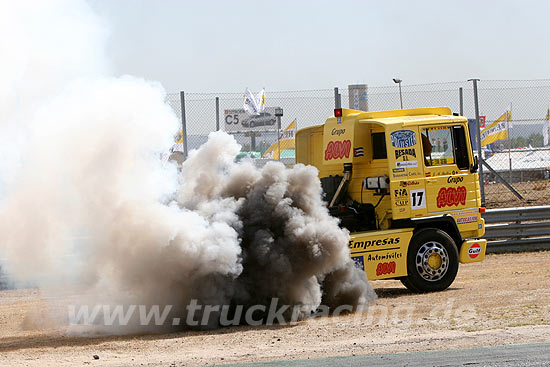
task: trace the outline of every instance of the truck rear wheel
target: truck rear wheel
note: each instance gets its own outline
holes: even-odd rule
[[[459,260],[457,248],[452,238],[445,232],[439,229],[430,228],[428,229],[423,229],[416,233],[411,240],[408,250],[407,261],[407,267],[408,277],[401,278],[401,282],[410,290],[414,292],[422,292],[441,291],[446,289],[451,285],[455,278],[458,270]]]

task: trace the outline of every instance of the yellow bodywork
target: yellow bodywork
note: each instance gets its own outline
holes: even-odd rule
[[[349,245],[351,256],[357,266],[365,271],[369,280],[382,279],[398,277],[407,275],[407,265],[406,263],[408,246],[413,233],[412,229],[405,230],[401,229],[351,233]]]
[[[296,137],[296,162],[316,166],[319,171],[319,177],[342,176],[343,165],[351,163],[353,168],[352,175],[347,191],[350,198],[361,204],[372,204],[375,208],[377,231],[352,233],[350,245],[351,255],[355,262],[365,270],[369,279],[380,279],[407,276],[406,261],[407,250],[413,229],[390,229],[393,220],[451,216],[456,223],[462,239],[479,238],[485,233],[484,223],[479,210],[481,204],[478,174],[470,172],[470,166],[474,160],[472,148],[467,143],[468,167],[460,166],[444,147],[451,142],[439,139],[453,129],[462,129],[466,141],[470,141],[467,119],[461,116],[454,116],[448,107],[372,112],[344,109],[341,117],[329,117],[324,124],[299,130]],[[381,197],[380,193],[364,187],[363,180],[368,177],[387,177],[389,184],[387,195]],[[391,245],[391,251],[386,245],[364,248],[356,246],[359,242],[384,240],[399,237],[399,243]],[[380,146],[374,147],[374,136],[383,136],[386,152],[386,158],[379,158]],[[473,261],[484,260],[486,241],[476,240],[483,252]],[[429,157],[425,156],[428,136],[433,136],[432,151]],[[461,246],[460,255],[461,262],[473,262],[471,257],[466,258],[462,254],[466,246]],[[389,266],[378,264],[393,263]]]
[[[459,259],[460,263],[468,263],[479,262],[483,261],[485,257],[487,241],[484,239],[476,239],[474,240],[470,240],[464,241],[461,247],[459,255]]]

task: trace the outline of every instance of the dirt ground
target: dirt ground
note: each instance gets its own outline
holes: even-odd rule
[[[525,182],[516,182],[512,183],[513,188],[525,199],[523,200],[517,198],[503,183],[490,183],[485,185],[485,197],[486,201],[485,206],[490,209],[493,208],[503,208],[529,206],[535,206],[550,205],[550,195],[548,195],[550,187],[550,181],[546,180],[537,180],[539,181]]]
[[[367,312],[336,317],[314,319],[285,326],[255,326],[229,327],[211,331],[198,331],[167,334],[101,337],[80,337],[68,336],[58,329],[44,324],[41,328],[29,327],[29,315],[39,315],[44,299],[39,290],[13,290],[0,292],[0,366],[21,366],[100,365],[113,366],[188,366],[285,359],[296,359],[348,355],[464,348],[546,341],[550,341],[550,252],[490,255],[481,263],[461,265],[458,276],[450,289],[444,292],[428,294],[411,294],[397,280],[372,282],[379,296],[378,303]]]

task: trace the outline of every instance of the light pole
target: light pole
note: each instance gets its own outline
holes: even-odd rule
[[[402,94],[401,86],[402,80],[398,78],[393,78],[394,83],[397,83],[399,85],[399,89],[400,103],[401,109],[403,109]]]
[[[278,160],[280,161],[281,158],[280,153],[281,153],[280,146],[280,138],[281,122],[281,118],[283,115],[283,109],[279,107],[276,107],[275,110],[275,114],[277,121],[277,132],[278,152]]]

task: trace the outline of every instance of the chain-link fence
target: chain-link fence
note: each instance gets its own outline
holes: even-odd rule
[[[508,111],[504,133],[499,135],[500,139],[482,148],[483,157],[492,169],[484,168],[485,198],[487,207],[501,207],[550,204],[546,190],[550,171],[550,147],[543,136],[550,99],[550,80],[490,80],[478,82],[479,110],[483,130]],[[465,81],[416,85],[401,85],[401,92],[398,84],[381,87],[367,87],[366,96],[369,111],[389,110],[402,108],[412,108],[445,106],[469,118],[472,135],[476,136],[473,82]],[[184,93],[185,120],[188,150],[197,148],[206,141],[209,133],[216,130],[230,130],[230,125],[235,123],[235,111],[243,109],[243,92],[231,93]],[[267,92],[267,106],[283,108],[281,128],[285,128],[294,120],[298,129],[324,123],[327,117],[332,115],[335,104],[335,89],[318,90]],[[273,120],[254,132],[234,132],[235,139],[243,146],[243,151],[256,151],[259,156],[277,141],[277,128]],[[350,108],[354,100],[347,88],[339,88],[341,107]],[[168,102],[181,117],[181,94],[168,94]],[[524,200],[520,199],[501,182],[502,178],[510,183]]]

